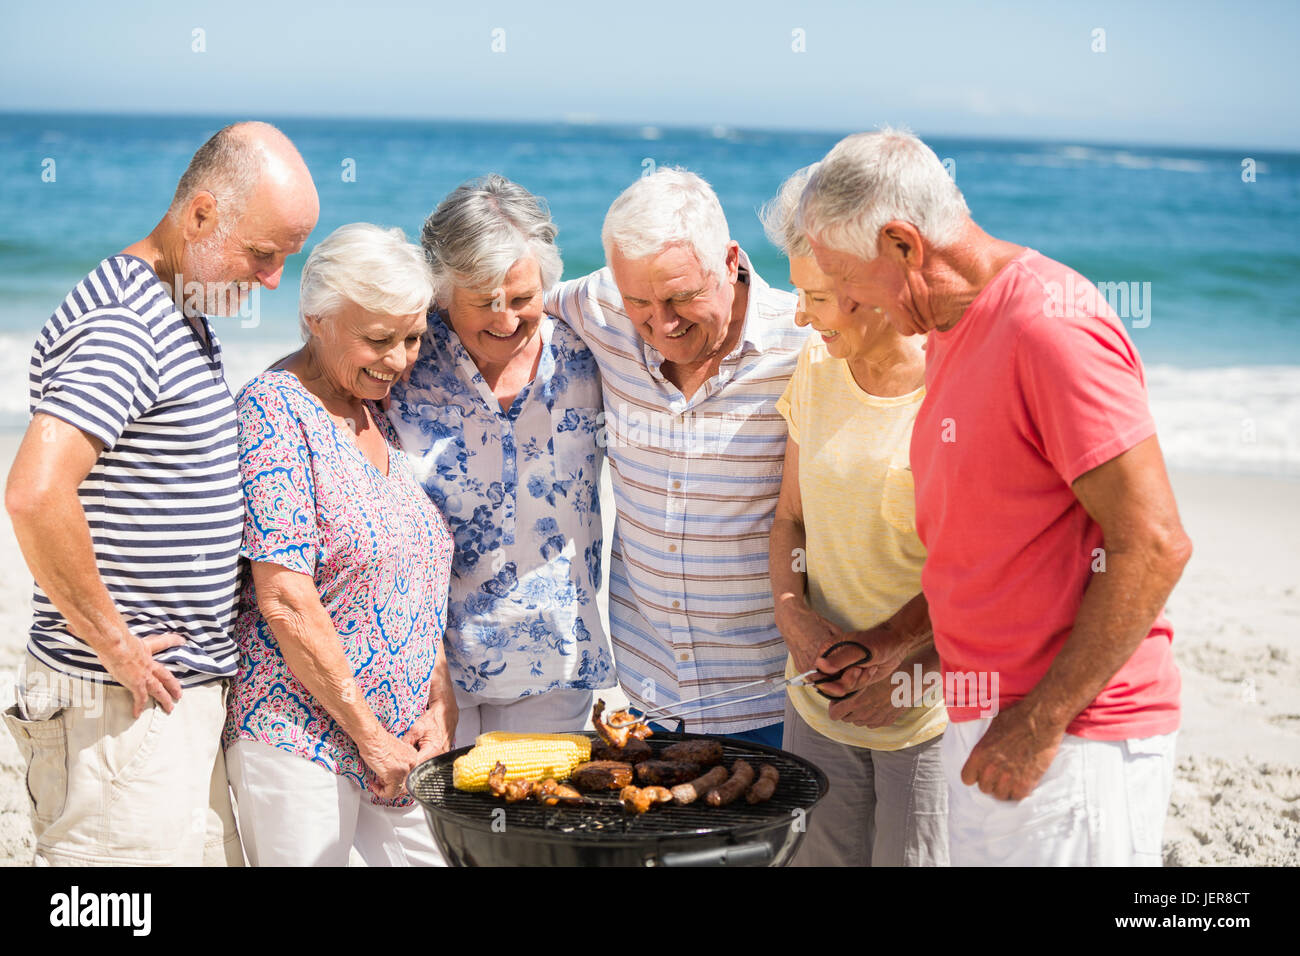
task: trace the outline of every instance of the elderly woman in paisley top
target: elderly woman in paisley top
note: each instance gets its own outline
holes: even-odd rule
[[[423,487],[445,515],[456,541],[445,643],[460,714],[456,746],[471,744],[477,734],[491,730],[567,731],[583,728],[595,689],[614,686],[612,658],[595,600],[602,581],[602,530],[599,505],[601,391],[597,368],[587,347],[566,326],[543,314],[543,291],[559,279],[562,269],[555,228],[542,201],[514,182],[492,175],[459,186],[443,200],[424,225],[422,242],[435,274],[437,309],[430,315],[428,333],[407,382],[394,385],[389,412]]]
[[[398,231],[355,223],[340,228],[315,248],[303,269],[300,308],[305,345],[274,368],[255,377],[237,396],[239,447],[246,513],[242,555],[248,560],[234,634],[242,654],[224,738],[245,850],[254,865],[346,865],[353,847],[370,866],[442,863],[420,809],[404,791],[404,778],[416,762],[449,749],[456,711],[441,644],[453,542],[442,518],[411,474],[392,426],[378,405],[418,353],[434,285],[423,254]]]

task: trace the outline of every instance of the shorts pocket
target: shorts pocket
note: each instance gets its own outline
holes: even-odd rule
[[[63,814],[66,804],[68,784],[67,757],[67,733],[61,709],[47,719],[31,720],[24,719],[15,704],[3,712],[4,721],[13,736],[26,763],[26,784],[32,807],[33,829],[38,840],[45,829]]]
[[[1159,857],[1162,846],[1163,828],[1172,787],[1172,742],[1165,737],[1124,740],[1124,784],[1132,842],[1135,853]]]
[[[126,787],[141,776],[155,752],[168,716],[156,702],[152,701],[139,718],[134,719],[124,730],[105,739],[105,764],[111,775],[111,782],[115,788]],[[133,705],[128,702],[125,706],[128,719]]]

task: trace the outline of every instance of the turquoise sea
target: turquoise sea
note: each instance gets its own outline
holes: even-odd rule
[[[920,133],[949,165],[979,224],[994,235],[1033,247],[1073,267],[1111,293],[1145,362],[1162,444],[1173,466],[1300,477],[1300,155],[1068,142],[1022,142],[946,138]],[[437,200],[463,180],[495,170],[547,198],[559,229],[567,277],[602,265],[599,232],[604,213],[613,197],[651,165],[682,165],[704,176],[718,190],[734,236],[769,282],[789,286],[784,259],[764,238],[756,212],[790,172],[821,157],[841,134],[628,126],[270,118],[295,141],[311,168],[321,197],[321,219],[307,247],[343,223],[361,220],[402,227],[413,239]],[[26,364],[34,334],[71,286],[104,257],[147,233],[162,213],[191,154],[217,127],[241,117],[185,117],[0,114],[0,426],[20,426],[26,415]],[[298,257],[290,262],[279,291],[261,293],[259,320],[215,319],[235,386],[295,345]]]

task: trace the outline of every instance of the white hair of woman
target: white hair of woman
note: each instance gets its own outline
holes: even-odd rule
[[[786,179],[775,197],[765,204],[759,213],[766,235],[773,244],[791,258],[813,258],[813,251],[806,235],[800,227],[797,214],[801,197],[808,182],[820,164],[815,163],[798,170]]]
[[[604,220],[602,239],[607,262],[611,262],[615,250],[630,261],[655,256],[671,245],[685,245],[691,249],[703,268],[721,283],[726,279],[726,256],[730,233],[723,209],[712,187],[700,176],[680,168],[661,167],[631,185],[611,205]]]
[[[797,227],[820,244],[867,260],[876,258],[879,232],[891,220],[910,222],[930,244],[940,248],[955,242],[971,213],[960,191],[934,151],[910,132],[884,128],[876,132],[853,134],[841,140],[820,162],[802,194],[797,213]]]
[[[495,173],[457,186],[438,206],[423,225],[421,243],[430,263],[434,277],[436,302],[446,308],[455,287],[475,292],[491,292],[502,285],[511,267],[522,259],[533,258],[539,265],[543,289],[558,283],[564,267],[555,240],[559,229],[552,220],[546,202],[521,186]]]
[[[311,337],[306,317],[329,318],[347,301],[368,311],[386,315],[406,316],[427,310],[433,300],[434,283],[427,259],[420,247],[408,242],[402,230],[365,223],[353,223],[339,227],[313,249],[302,269],[299,301],[300,327],[304,341]]]

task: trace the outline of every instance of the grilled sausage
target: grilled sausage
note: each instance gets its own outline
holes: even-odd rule
[[[616,790],[631,784],[633,777],[633,767],[628,763],[613,761],[591,761],[578,765],[570,775],[570,782],[578,789],[586,792],[604,790]]]
[[[697,764],[678,761],[658,760],[645,760],[635,766],[637,781],[643,785],[651,784],[670,787],[690,781],[698,776],[701,768]]]
[[[680,805],[687,805],[724,783],[730,775],[728,769],[720,765],[714,767],[703,775],[687,783],[681,784],[673,787],[671,792],[674,800]]]
[[[738,759],[733,763],[731,776],[721,785],[710,791],[706,794],[706,801],[710,806],[717,807],[727,805],[741,796],[753,782],[755,774],[751,765],[743,759]]]
[[[746,793],[746,799],[748,803],[753,804],[769,800],[772,796],[779,780],[779,774],[775,767],[769,764],[762,764],[759,770],[757,780],[751,785]]]
[[[664,748],[659,755],[660,759],[693,763],[702,768],[707,768],[723,763],[723,748],[721,743],[715,740],[690,740],[676,743]]]

